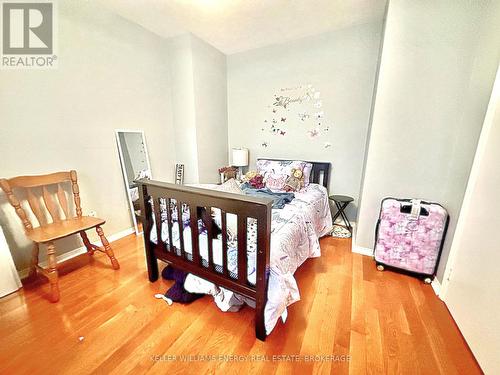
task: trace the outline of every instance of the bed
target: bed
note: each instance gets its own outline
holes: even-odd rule
[[[186,281],[192,291],[199,292],[204,288],[216,287],[224,292],[222,300],[248,304],[255,308],[255,330],[257,338],[263,340],[271,331],[280,317],[286,316],[286,307],[301,298],[293,273],[308,258],[320,255],[319,238],[331,230],[331,218],[328,202],[327,188],[331,163],[310,162],[312,166],[308,186],[295,194],[295,199],[281,209],[272,209],[272,200],[212,190],[216,186],[182,186],[150,180],[139,180],[140,200],[149,280],[153,282],[159,278],[158,259],[190,273]],[[200,210],[215,213],[215,222],[200,214]]]

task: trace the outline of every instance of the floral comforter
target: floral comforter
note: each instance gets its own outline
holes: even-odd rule
[[[295,194],[295,199],[283,208],[272,210],[270,268],[268,299],[264,314],[267,335],[272,331],[280,317],[286,318],[286,310],[289,305],[300,300],[299,288],[293,275],[298,268],[306,259],[321,256],[319,238],[329,233],[332,226],[332,220],[329,206],[327,190],[322,186],[317,184],[311,184]],[[233,292],[190,274],[186,279],[184,287],[188,292],[211,294],[219,307],[224,311],[236,311],[245,303],[253,306],[253,302]],[[247,242],[248,250],[248,282],[255,284],[256,274],[256,234],[255,223],[250,222],[248,226]],[[228,269],[231,274],[237,275],[237,238],[233,238],[228,241]],[[222,264],[222,246],[220,235],[213,243],[214,263],[219,266]],[[201,231],[199,243],[200,253],[202,259],[208,260],[208,251],[206,231]],[[185,226],[183,230],[184,246],[186,252],[191,253],[191,235],[189,226]],[[174,225],[172,234],[174,246],[179,247],[179,232],[178,225]],[[168,242],[167,227],[162,225],[162,240]],[[151,240],[156,243],[157,239],[155,227],[151,233]],[[197,187],[214,188],[214,185],[197,185]]]

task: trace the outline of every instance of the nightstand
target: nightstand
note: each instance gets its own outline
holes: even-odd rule
[[[355,199],[351,197],[343,195],[333,195],[328,198],[334,202],[336,206],[338,211],[337,211],[332,220],[334,224],[336,220],[339,216],[340,216],[344,222],[347,228],[352,235],[352,227],[345,213],[345,210],[349,203],[353,201]]]

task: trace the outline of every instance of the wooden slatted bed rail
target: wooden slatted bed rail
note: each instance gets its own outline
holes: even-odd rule
[[[140,202],[149,280],[153,282],[159,278],[158,258],[178,268],[247,297],[255,302],[255,330],[258,339],[265,340],[266,334],[264,318],[264,309],[267,302],[267,294],[269,275],[272,201],[267,199],[148,180],[139,180]],[[309,162],[313,165],[309,181],[328,187],[331,166],[330,162]],[[220,264],[215,264],[213,239],[217,237],[212,218],[212,207],[216,211],[220,210],[220,240],[217,240],[222,252]],[[255,283],[249,282],[247,269],[248,263],[248,248],[255,246]],[[203,222],[207,232],[207,260],[202,255],[200,249],[199,220]],[[187,250],[184,235],[183,211],[189,213],[189,226],[191,234],[191,246]],[[229,270],[228,248],[236,249],[236,272]],[[256,243],[248,244],[248,221],[252,220],[252,230],[256,228]],[[174,225],[179,225],[179,221],[175,222],[180,217],[178,248],[174,247],[173,234]],[[236,229],[232,224],[232,242],[228,236],[229,218],[231,214],[236,216]],[[162,220],[166,224],[167,240],[162,242]],[[150,240],[151,229],[156,230],[157,244]],[[265,159],[283,162],[293,162],[289,160]],[[237,240],[233,241],[235,233]]]
[[[264,310],[267,300],[270,252],[272,200],[211,190],[179,185],[150,180],[139,180],[140,201],[149,279],[153,283],[159,276],[157,259],[164,261],[171,265],[247,297],[255,302],[255,326],[257,339],[265,340]],[[247,225],[250,219],[256,220],[256,279],[253,285],[248,279]],[[228,214],[237,215],[237,274],[228,270]],[[212,208],[220,210],[221,223],[222,265],[216,265],[214,259],[213,238],[217,237],[211,215]],[[207,232],[208,259],[204,260],[200,252],[199,219],[205,225]],[[182,217],[184,212],[189,212],[189,225],[191,232],[191,252],[186,251]],[[179,224],[179,248],[174,247],[173,226]],[[156,225],[157,245],[150,240],[150,232]],[[167,225],[168,241],[162,242],[162,225]],[[175,222],[172,210],[176,210],[177,222]]]

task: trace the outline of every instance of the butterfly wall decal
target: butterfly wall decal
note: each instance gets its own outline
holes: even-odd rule
[[[308,113],[304,112],[299,112],[298,115],[299,119],[303,122],[304,122],[311,116]]]
[[[295,131],[305,132],[305,135],[311,139],[319,139],[324,137],[331,128],[331,124],[325,120],[325,114],[323,110],[323,102],[321,92],[316,89],[312,84],[306,85],[299,85],[282,88],[272,95],[273,102],[266,108],[271,108],[272,114],[264,123],[262,130],[267,131],[273,135],[280,136],[290,135]],[[332,147],[331,142],[323,142],[324,149]],[[268,141],[262,141],[261,147],[269,147]],[[301,124],[304,126],[298,127],[295,126]]]
[[[307,136],[308,135],[310,139],[314,139],[315,138],[319,135],[319,131],[316,129],[312,129],[307,132]]]

